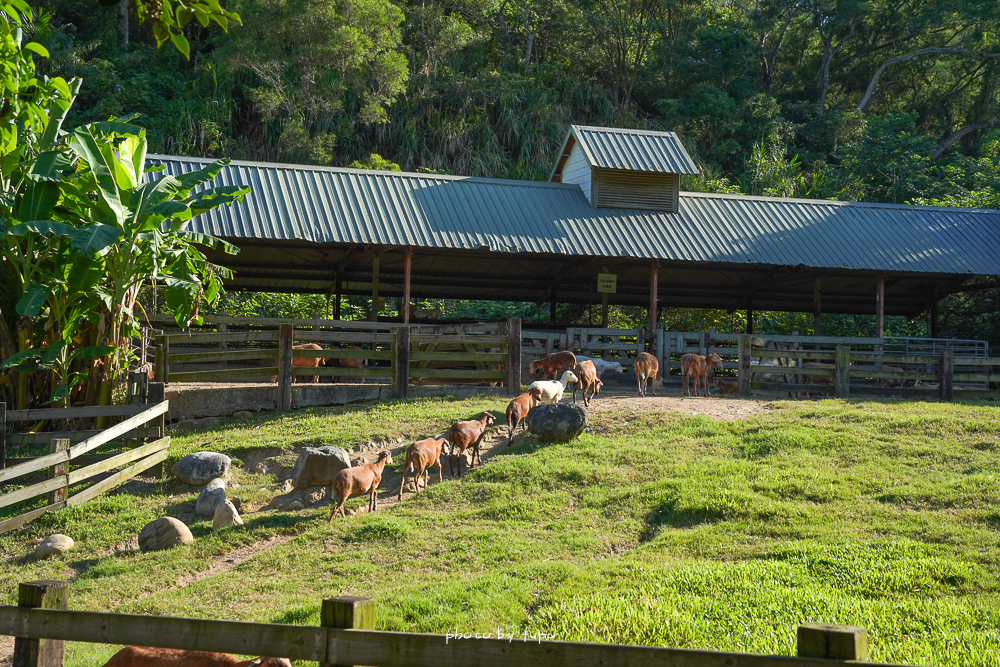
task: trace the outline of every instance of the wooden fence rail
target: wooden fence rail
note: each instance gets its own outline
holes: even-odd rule
[[[0,635],[15,636],[14,667],[63,667],[64,641],[133,645],[242,654],[278,656],[330,665],[362,664],[383,667],[517,667],[524,665],[545,665],[549,667],[577,667],[584,665],[635,667],[831,667],[848,664],[869,666],[867,635],[865,628],[811,623],[797,627],[797,656],[758,655],[730,652],[548,640],[533,633],[511,633],[498,638],[495,629],[482,632],[490,637],[476,637],[474,633],[444,635],[375,631],[375,602],[365,598],[345,597],[322,600],[320,627],[76,611],[68,610],[68,586],[65,582],[45,581],[20,584],[18,607],[0,607]]]

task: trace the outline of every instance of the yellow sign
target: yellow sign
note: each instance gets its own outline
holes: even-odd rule
[[[598,275],[597,290],[598,293],[616,293],[616,288],[617,278],[616,274],[608,274],[600,273]]]

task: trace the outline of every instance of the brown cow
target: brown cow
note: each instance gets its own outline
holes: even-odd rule
[[[354,368],[361,369],[367,364],[367,360],[363,358],[328,358],[325,364],[327,367],[342,368]],[[362,351],[362,348],[356,347],[341,348],[358,351]],[[359,383],[365,383],[365,378],[362,376],[358,378]],[[338,380],[343,380],[338,375]]]
[[[310,357],[300,357],[292,356],[292,368],[298,367],[311,368],[317,368],[320,366],[322,359]],[[293,346],[293,350],[322,350],[322,347],[314,343],[307,343]],[[319,375],[311,376],[310,382],[315,383],[319,383]],[[271,377],[271,382],[276,382],[278,376],[276,375]],[[275,360],[275,367],[279,366],[279,361]],[[295,382],[295,376],[293,375],[292,381]]]
[[[598,391],[598,380],[596,368],[593,362],[588,360],[578,363],[573,371],[579,380],[573,385],[573,402],[576,403],[576,392],[578,388],[582,390],[583,398],[585,406],[589,407],[590,401]],[[587,396],[587,390],[591,390],[591,396]]]
[[[691,396],[689,382],[691,377],[694,377],[694,395],[699,396],[699,383],[703,389],[708,397],[707,375],[714,368],[721,368],[722,361],[720,356],[714,353],[706,356],[688,353],[682,356],[680,362],[686,396]]]
[[[530,367],[530,373],[535,374],[539,369],[543,370],[542,380],[545,380],[550,372],[553,376],[553,380],[559,377],[560,373],[572,370],[577,364],[576,358],[574,353],[570,351],[561,351],[547,354],[544,358],[532,361]]]
[[[646,390],[647,382],[651,381],[650,387],[654,396],[660,378],[659,373],[658,362],[654,356],[645,352],[641,352],[636,357],[634,363],[634,371],[636,375],[639,392],[641,396],[646,396]]]

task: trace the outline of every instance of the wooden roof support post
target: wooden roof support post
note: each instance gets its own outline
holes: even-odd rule
[[[930,312],[929,316],[930,320],[930,338],[939,338],[939,332],[938,292],[936,288],[935,288],[930,307]]]
[[[378,321],[379,303],[379,269],[380,255],[377,253],[373,255],[372,266],[372,301],[371,306],[370,321],[374,322]]]
[[[608,325],[609,293],[601,293],[602,304],[601,317],[601,327],[607,329]],[[601,273],[610,273],[610,268],[606,265],[601,268]],[[601,342],[607,342],[606,340]]]
[[[658,282],[658,262],[654,259],[651,263],[650,282],[650,300],[649,315],[650,329],[651,333],[655,332],[657,328]]]
[[[821,336],[821,279],[816,277],[814,285],[814,327],[813,336]]]
[[[880,274],[877,278],[876,285],[876,297],[875,322],[876,328],[875,337],[880,338],[884,338],[884,334],[885,286],[885,282],[884,275]],[[878,349],[880,355],[884,352],[884,345],[879,344]]]
[[[408,246],[405,251],[404,264],[403,298],[401,308],[401,314],[403,323],[409,323],[411,280],[412,252],[412,248]]]
[[[753,328],[753,318],[754,314],[753,309],[753,303],[752,294],[748,294],[747,297],[746,322],[746,326],[745,333],[751,335],[754,333]]]

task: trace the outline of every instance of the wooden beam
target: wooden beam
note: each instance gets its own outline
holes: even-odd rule
[[[372,295],[370,321],[374,322],[378,321],[379,303],[379,276],[380,254],[374,253],[372,261],[372,285],[371,283]]]
[[[507,373],[506,388],[509,396],[516,396],[520,394],[521,390],[521,332],[522,330],[520,318],[513,318],[508,320],[507,365]]]
[[[816,623],[807,623],[799,626],[797,633],[797,655],[802,658],[820,658],[837,660],[868,661],[868,645],[866,629],[862,627]]]
[[[649,314],[650,330],[652,334],[657,328],[658,282],[658,262],[654,260],[651,262],[650,279],[650,301]]]
[[[49,479],[62,479],[64,483],[61,487],[53,490],[49,495],[48,500],[48,504],[57,504],[65,501],[69,480],[67,476],[68,468],[66,461],[55,464],[55,465],[49,469]],[[70,446],[70,440],[66,438],[51,439],[49,452],[52,454],[68,450]]]
[[[410,382],[409,368],[410,364],[410,328],[405,327],[397,327],[394,332],[395,339],[394,343],[395,349],[395,396],[398,398],[405,398],[408,393],[408,389]]]
[[[409,319],[410,303],[412,255],[412,248],[408,246],[405,251],[404,266],[403,299],[401,308],[402,320],[404,324],[409,324]]]
[[[876,288],[875,327],[876,328],[875,335],[876,338],[884,338],[884,332],[885,295],[885,280],[883,275],[879,275],[876,282]]]
[[[279,338],[278,379],[278,397],[277,404],[279,412],[291,410],[293,373],[293,327],[289,324],[280,325]]]
[[[0,470],[4,470],[6,463],[6,403],[0,401]]]
[[[64,639],[51,639],[15,637],[13,667],[63,667],[64,655]],[[18,588],[18,606],[24,608],[35,608],[65,610],[68,606],[69,590],[68,582],[50,580],[21,583]]]

